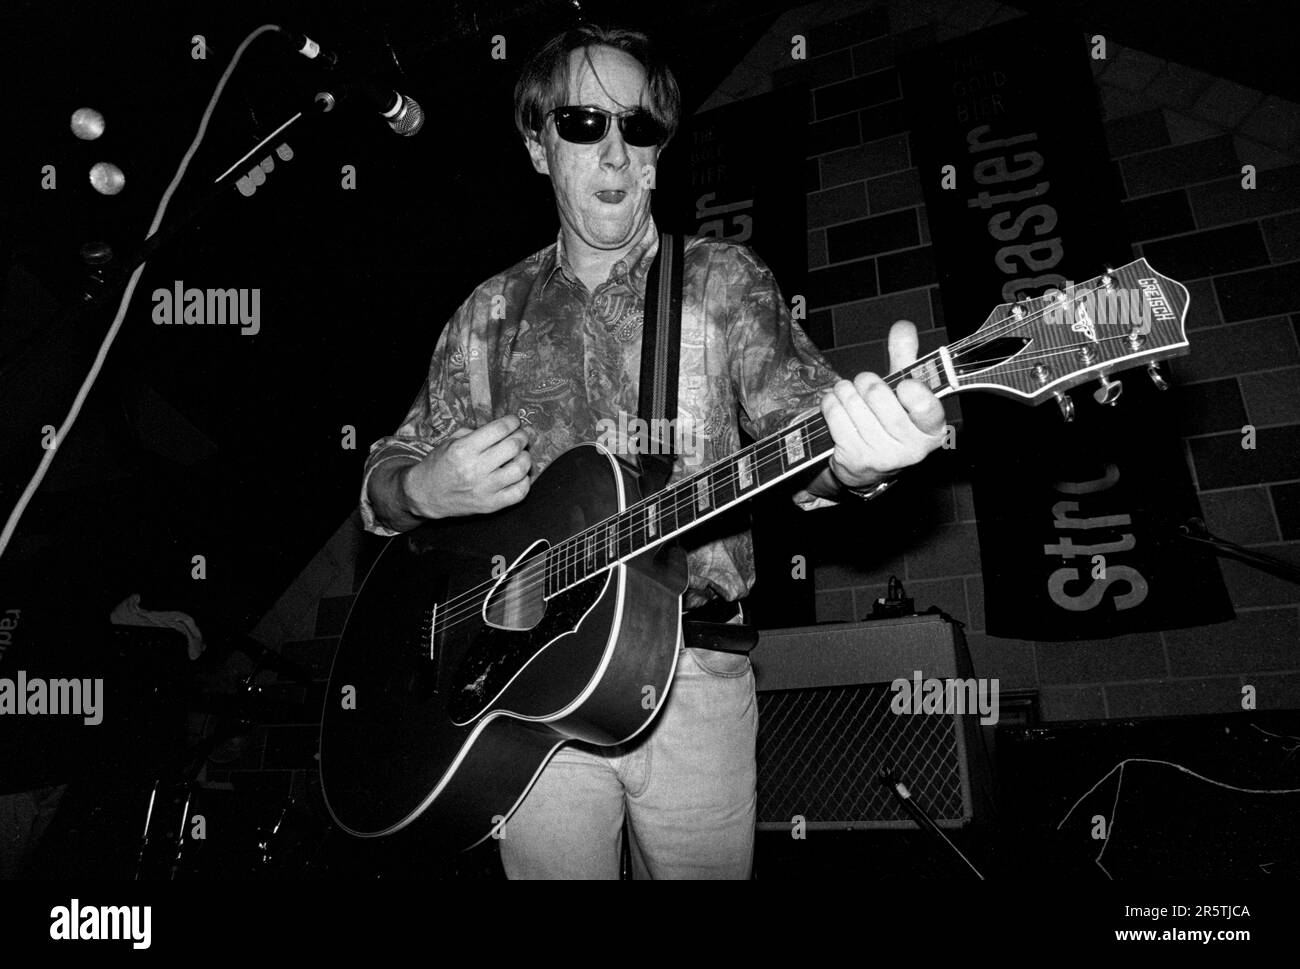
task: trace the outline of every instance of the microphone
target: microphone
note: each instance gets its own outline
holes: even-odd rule
[[[372,81],[364,80],[344,83],[342,88],[349,93],[355,94],[378,110],[395,133],[407,137],[417,134],[424,125],[425,116],[422,108],[415,99]],[[290,43],[299,54],[328,70],[335,70],[340,60],[335,52],[323,47],[305,34],[284,31]],[[326,114],[333,109],[336,98],[329,92],[320,92],[315,99],[322,104],[322,109]]]
[[[390,128],[397,134],[408,137],[418,133],[423,126],[425,118],[423,110],[415,99],[370,81],[344,82],[341,87],[346,94],[355,96],[373,106],[386,120]],[[332,111],[336,103],[335,95],[328,91],[320,91],[315,97],[323,114]]]

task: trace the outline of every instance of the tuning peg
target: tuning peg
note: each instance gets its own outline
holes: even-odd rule
[[[1110,381],[1104,371],[1098,371],[1100,386],[1094,393],[1094,399],[1100,404],[1113,406],[1118,401],[1123,389],[1121,381]]]
[[[1054,394],[1064,422],[1071,422],[1074,417],[1074,406],[1072,398],[1060,391],[1056,391]]]
[[[1163,375],[1159,369],[1159,363],[1152,361],[1147,366],[1147,372],[1152,382],[1158,390],[1164,391],[1168,389],[1168,384]]]

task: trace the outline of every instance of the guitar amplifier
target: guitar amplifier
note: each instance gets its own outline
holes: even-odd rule
[[[797,817],[810,829],[914,829],[916,825],[877,778],[882,769],[892,769],[911,792],[915,803],[941,827],[960,827],[988,809],[990,776],[978,712],[894,712],[897,679],[908,681],[910,702],[914,679],[947,681],[974,676],[960,627],[936,614],[855,623],[763,630],[751,656],[755,667],[759,706],[757,827],[761,830],[790,830]]]

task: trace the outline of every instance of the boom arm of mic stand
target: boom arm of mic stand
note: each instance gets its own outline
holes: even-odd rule
[[[1300,585],[1300,568],[1277,557],[1249,549],[1236,543],[1230,542],[1213,535],[1207,531],[1204,521],[1198,518],[1192,518],[1179,528],[1179,537],[1190,543],[1209,548],[1218,555],[1235,559],[1262,571],[1268,572]]]
[[[57,324],[73,322],[121,295],[135,269],[176,236],[238,179],[239,164],[303,117],[326,113],[330,106],[318,101],[308,109],[298,112],[263,139],[207,187],[179,218],[169,219],[154,233],[133,249],[128,250],[125,257],[117,259],[102,269],[102,285],[97,292],[86,292],[79,302],[66,305],[54,318]],[[37,329],[13,350],[7,359],[0,361],[0,377],[10,369],[36,341],[44,330]]]
[[[314,101],[311,107],[292,116],[259,142],[219,176],[212,183],[189,208],[181,218],[163,225],[132,252],[129,264],[118,269],[124,279],[138,265],[148,259],[161,245],[170,240],[237,180],[241,163],[248,159],[302,118],[327,113],[332,105],[319,101]]]
[[[329,111],[331,105],[315,101],[311,107],[297,113],[241,156],[239,160],[212,182],[178,219],[170,219],[123,258],[114,260],[100,270],[100,285],[95,291],[86,290],[78,303],[67,303],[55,317],[55,324],[72,323],[121,295],[135,268],[180,233],[238,179],[239,164],[297,121]],[[0,376],[13,367],[44,333],[44,328],[38,328],[16,346],[6,359],[0,361]]]

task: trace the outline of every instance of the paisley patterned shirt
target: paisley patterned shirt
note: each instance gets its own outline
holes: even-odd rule
[[[616,451],[636,425],[645,280],[660,242],[653,220],[643,236],[593,293],[571,272],[561,239],[480,285],[460,307],[438,339],[427,377],[399,430],[373,443],[365,468],[360,507],[366,530],[384,536],[397,534],[377,522],[367,496],[369,476],[383,461],[424,457],[460,428],[473,429],[508,413],[517,414],[529,434],[533,478],[560,454],[578,443],[597,441]],[[672,481],[739,450],[739,426],[755,439],[772,433],[819,404],[821,393],[838,379],[787,309],[772,273],[748,246],[690,236],[685,249],[676,458]],[[683,537],[691,583],[685,601],[687,609],[717,596],[732,600],[748,594],[755,577],[747,504],[707,521]],[[794,500],[807,509],[832,503],[800,491]]]

